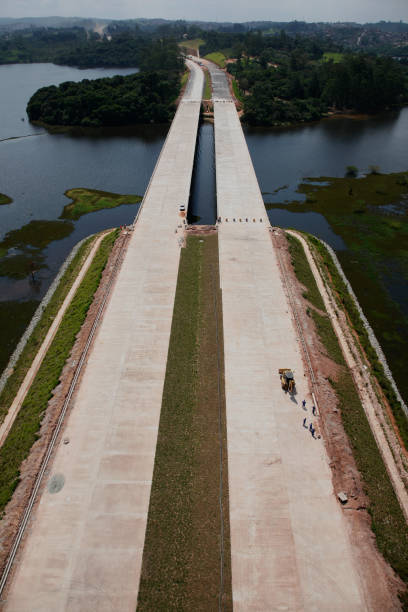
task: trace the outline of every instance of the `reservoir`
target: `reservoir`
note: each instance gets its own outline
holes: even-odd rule
[[[8,232],[21,230],[21,241],[30,233],[24,229],[32,221],[44,221],[36,230],[41,234],[42,255],[46,266],[38,271],[36,284],[31,284],[29,278],[14,278],[5,274],[0,276],[0,328],[2,336],[0,366],[2,370],[32,314],[73,245],[88,234],[133,221],[138,205],[126,205],[85,215],[76,221],[61,221],[59,217],[68,200],[63,193],[68,189],[80,187],[125,194],[143,195],[166,135],[169,126],[141,126],[92,130],[78,130],[53,134],[29,123],[25,111],[30,96],[40,87],[65,81],[133,73],[134,69],[97,69],[85,70],[48,64],[0,66],[1,97],[0,102],[0,192],[13,198],[13,204],[0,206],[0,241]],[[397,268],[391,258],[383,257],[377,271],[388,305],[384,300],[380,307],[364,276],[364,263],[351,252],[345,236],[341,236],[324,215],[303,208],[297,212],[286,210],[287,203],[294,199],[302,201],[305,197],[295,191],[304,177],[343,177],[347,165],[355,165],[363,175],[374,164],[384,173],[408,171],[408,107],[398,111],[367,119],[337,118],[291,128],[245,128],[245,135],[265,202],[280,206],[267,212],[272,224],[301,229],[323,238],[335,249],[368,318],[383,347],[402,394],[408,399],[408,382],[405,375],[407,360],[402,352],[394,350],[396,339],[408,344],[408,266]],[[214,223],[216,215],[213,126],[207,122],[200,125],[190,202],[189,220],[193,223]],[[395,307],[402,316],[394,317]]]

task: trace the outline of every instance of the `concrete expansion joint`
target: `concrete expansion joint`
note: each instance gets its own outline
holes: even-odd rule
[[[245,217],[229,217],[231,218],[226,217],[222,218],[220,215],[217,219],[217,223],[220,224],[223,222],[240,223],[263,223],[263,218]]]

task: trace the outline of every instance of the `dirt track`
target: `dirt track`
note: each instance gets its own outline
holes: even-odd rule
[[[307,242],[302,235],[289,229],[288,233],[296,237],[303,245],[307,259],[321,294],[347,364],[353,376],[364,409],[372,431],[375,438],[402,509],[408,521],[408,494],[400,470],[402,470],[405,477],[407,477],[403,464],[397,465],[390,447],[391,443],[394,452],[398,456],[398,442],[393,431],[384,418],[383,409],[377,397],[376,392],[366,366],[356,346],[356,341],[344,317],[340,317],[332,295],[322,279]],[[382,428],[386,426],[386,434]]]
[[[282,231],[278,230],[273,236],[274,248],[279,250],[294,302],[294,308],[296,308],[317,382],[319,410],[319,427],[324,440],[331,467],[334,491],[347,491],[349,499],[347,506],[343,510],[355,559],[363,580],[365,594],[369,609],[376,610],[400,610],[398,592],[405,589],[403,584],[378,551],[374,535],[371,529],[371,518],[367,510],[368,504],[360,474],[355,463],[349,441],[343,427],[341,416],[336,407],[337,399],[329,380],[337,376],[338,366],[326,356],[311,317],[306,316],[305,302],[303,295],[304,288],[299,283],[294,273],[286,239]],[[293,232],[297,239],[299,234]]]

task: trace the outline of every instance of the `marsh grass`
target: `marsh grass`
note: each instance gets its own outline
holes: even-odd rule
[[[347,248],[338,251],[339,260],[383,349],[401,393],[407,403],[408,399],[407,355],[408,335],[408,318],[406,308],[408,278],[408,172],[387,174],[370,174],[361,178],[338,178],[328,177],[306,178],[298,188],[299,193],[308,194],[308,201],[266,205],[268,209],[283,208],[292,212],[316,212],[324,216],[335,233],[341,237]],[[347,294],[341,292],[347,301]],[[353,324],[360,326],[356,319]],[[363,341],[369,352],[370,347]]]
[[[114,208],[123,204],[133,204],[138,203],[142,200],[142,196],[136,195],[124,195],[108,192],[93,189],[77,188],[66,190],[65,195],[73,201],[64,207],[63,211],[60,218],[77,220],[83,215],[100,210],[110,208]]]
[[[5,205],[9,204],[13,202],[13,199],[8,196],[4,194],[0,193],[0,205]]]

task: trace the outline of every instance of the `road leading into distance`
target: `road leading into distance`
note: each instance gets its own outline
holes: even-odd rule
[[[5,609],[14,612],[99,611],[134,611],[136,607],[151,484],[180,254],[179,204],[188,204],[204,78],[201,70],[190,61],[191,80],[174,119],[146,194],[143,206],[86,367],[64,434],[70,444],[59,446],[53,463],[51,477],[56,475],[63,486],[57,493],[44,490],[31,523],[9,591]]]
[[[217,79],[213,79],[217,190],[220,273],[222,291],[228,452],[229,490],[233,603],[235,612],[286,610],[344,610],[355,611],[367,608],[344,517],[333,492],[331,473],[323,441],[313,438],[303,424],[304,416],[310,424],[312,403],[300,349],[269,232],[268,218],[235,106],[227,95],[226,77],[219,69]],[[291,397],[282,391],[277,370],[283,367],[294,368],[298,395]],[[307,412],[302,409],[301,401],[307,399]]]

